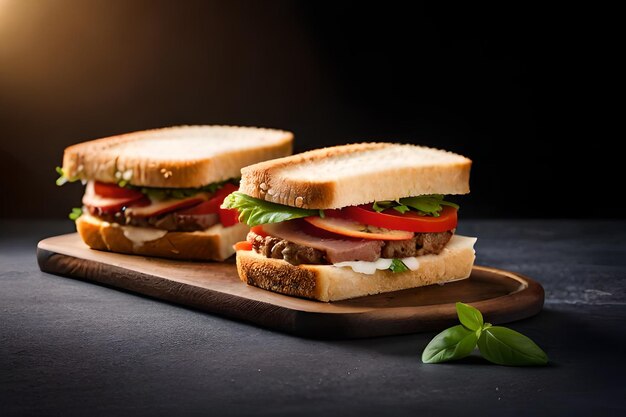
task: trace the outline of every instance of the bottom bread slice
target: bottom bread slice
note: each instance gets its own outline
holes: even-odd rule
[[[122,253],[186,260],[224,260],[234,253],[233,245],[239,241],[245,240],[249,227],[244,224],[239,224],[229,227],[224,227],[218,224],[202,231],[188,232],[169,232],[164,230],[140,227],[127,226],[106,222],[88,214],[84,214],[76,220],[77,230],[84,242],[93,249]]]
[[[395,273],[388,270],[378,270],[371,275],[354,272],[350,267],[336,267],[332,265],[303,265],[295,266],[281,259],[267,258],[253,251],[237,251],[237,267],[240,278],[247,283],[271,291],[294,296],[314,299],[322,301],[335,301],[375,294],[465,279],[470,276],[475,257],[474,245],[476,238],[454,235],[440,254],[417,257],[419,264],[417,270]]]

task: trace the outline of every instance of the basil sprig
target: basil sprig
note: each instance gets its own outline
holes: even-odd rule
[[[450,206],[459,209],[457,204],[444,200],[444,196],[439,194],[434,194],[432,195],[425,195],[414,197],[401,198],[397,200],[378,201],[373,203],[372,208],[374,211],[379,212],[391,208],[401,213],[404,213],[410,210],[416,211],[421,215],[428,216],[439,217],[440,213],[443,208],[442,206]]]
[[[445,330],[434,337],[424,350],[422,354],[422,362],[427,363],[437,363],[464,358],[473,352],[477,345],[482,356],[490,362],[501,365],[518,366],[547,365],[548,358],[544,351],[529,338],[508,328],[500,326],[493,326],[489,323],[484,323],[482,315],[478,309],[466,304],[457,302],[456,309],[461,324]]]
[[[240,192],[234,192],[226,197],[221,207],[227,209],[237,209],[239,212],[239,221],[249,226],[253,226],[271,223],[277,223],[294,219],[312,216],[318,216],[323,217],[323,211],[319,210],[297,208],[254,198]]]
[[[409,270],[409,269],[404,263],[401,259],[394,258],[391,263],[390,267],[388,269],[395,273],[405,272]]]

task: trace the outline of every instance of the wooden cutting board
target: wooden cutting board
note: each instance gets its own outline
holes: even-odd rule
[[[358,298],[339,302],[326,303],[290,297],[249,286],[239,280],[233,259],[223,263],[185,262],[120,254],[91,250],[83,243],[77,233],[48,238],[39,242],[37,250],[38,263],[42,271],[98,283],[131,291],[159,299],[305,337],[326,338],[355,338],[439,330],[458,323],[454,303],[458,301],[470,303],[481,310],[486,320],[492,323],[503,323],[521,319],[537,314],[543,306],[544,292],[540,284],[519,274],[488,267],[475,266],[470,278],[456,282]]]

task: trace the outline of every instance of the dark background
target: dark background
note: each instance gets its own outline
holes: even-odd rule
[[[609,159],[616,153],[611,144],[624,136],[620,131],[607,132],[605,127],[618,112],[604,109],[607,99],[622,100],[610,80],[621,49],[614,49],[610,10],[507,6],[434,8],[416,3],[388,2],[366,6],[362,2],[72,0],[40,1],[0,0],[0,217],[63,217],[80,200],[81,188],[75,184],[59,189],[53,184],[64,147],[76,142],[124,132],[178,124],[229,124],[280,127],[296,133],[296,151],[357,141],[384,140],[422,144],[456,151],[473,159],[472,194],[461,199],[464,217],[623,217],[623,213],[611,195],[622,172]]]

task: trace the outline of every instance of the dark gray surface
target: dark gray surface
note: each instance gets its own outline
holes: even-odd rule
[[[546,305],[541,315],[509,325],[533,338],[550,355],[550,366],[543,368],[514,368],[494,366],[475,356],[454,364],[423,365],[419,355],[434,333],[349,341],[321,341],[301,339],[89,283],[40,273],[35,260],[35,246],[38,239],[71,230],[71,222],[5,222],[0,222],[0,416],[25,415],[315,415],[326,413],[349,415],[499,415],[617,415],[626,413],[625,362],[622,351],[626,345],[626,222],[528,221],[464,221],[460,232],[478,236],[478,263],[517,271],[539,280],[546,289]]]

